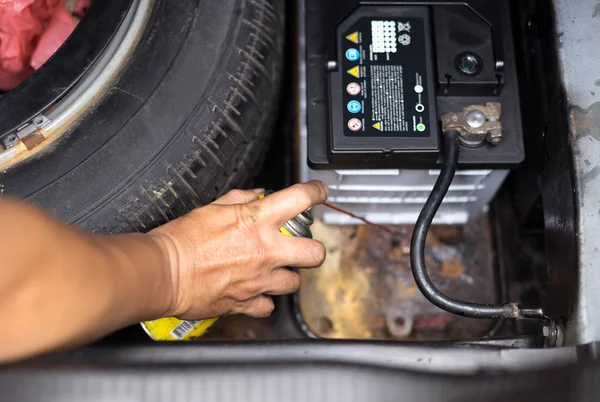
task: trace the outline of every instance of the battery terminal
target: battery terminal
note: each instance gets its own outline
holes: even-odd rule
[[[441,119],[442,123],[442,130],[445,134],[450,131],[456,131],[460,134],[459,139],[463,145],[474,147],[479,146],[486,142],[496,146],[503,140],[503,131],[502,124],[500,120],[501,114],[501,103],[493,102],[482,105],[469,105],[459,112],[451,112],[443,115]]]

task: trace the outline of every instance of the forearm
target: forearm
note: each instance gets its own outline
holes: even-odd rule
[[[0,243],[3,248],[0,281],[0,361],[23,357],[44,351],[87,342],[129,324],[143,320],[157,318],[167,313],[171,306],[172,288],[168,265],[159,243],[146,235],[132,235],[109,237],[93,236],[65,225],[29,206],[12,202],[1,202],[0,207]]]
[[[0,201],[0,362],[22,358],[43,352],[83,344],[129,324],[166,316],[173,316],[185,319],[200,319],[231,314],[245,314],[255,317],[266,317],[274,310],[274,304],[271,296],[292,293],[298,289],[300,278],[297,273],[281,267],[319,267],[325,258],[325,248],[315,240],[282,236],[279,229],[285,222],[314,205],[322,203],[327,197],[327,188],[321,182],[309,182],[257,199],[264,190],[232,191],[210,204],[197,209],[156,229],[149,234],[108,237],[93,236],[63,224],[32,207],[11,201]]]

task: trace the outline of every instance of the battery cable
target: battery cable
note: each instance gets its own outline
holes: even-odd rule
[[[498,318],[517,318],[548,319],[541,308],[524,308],[516,303],[490,304],[479,304],[454,299],[444,294],[437,289],[429,277],[426,268],[424,255],[427,234],[437,211],[452,182],[458,165],[459,149],[459,131],[451,130],[444,134],[444,163],[437,180],[417,220],[411,241],[410,257],[413,275],[416,283],[423,295],[432,303],[442,309],[451,313],[466,317],[487,319]]]

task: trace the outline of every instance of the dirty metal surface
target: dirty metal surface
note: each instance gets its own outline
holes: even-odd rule
[[[205,340],[218,340],[229,339],[246,340],[269,339],[275,339],[279,337],[275,328],[266,320],[262,320],[240,315],[236,315],[222,318],[222,320],[200,339]]]
[[[414,282],[409,261],[409,249],[412,226],[395,226],[400,235],[395,238],[377,229],[366,226],[329,226],[317,221],[312,228],[313,236],[326,246],[328,255],[324,265],[318,269],[301,271],[301,284],[299,296],[299,309],[307,327],[317,336],[325,338],[350,339],[396,339],[418,341],[466,340],[479,338],[485,335],[494,322],[489,320],[476,320],[452,315],[436,307],[423,297]],[[462,228],[457,226],[433,226],[427,239],[426,254],[429,275],[440,290],[451,296],[474,302],[497,302],[497,288],[495,279],[490,227],[488,219],[485,215]]]
[[[596,0],[554,0],[560,44],[559,54],[563,75],[563,82],[569,104],[571,149],[574,161],[576,190],[575,195],[575,205],[577,213],[576,231],[578,240],[579,267],[578,290],[572,320],[567,329],[567,343],[572,344],[581,344],[600,340],[600,320],[598,320],[598,310],[600,306],[600,53],[599,49],[600,25],[600,3]]]

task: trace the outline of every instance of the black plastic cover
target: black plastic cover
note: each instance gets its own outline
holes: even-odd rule
[[[379,2],[375,5],[368,1],[306,0],[306,51],[308,164],[313,169],[367,168],[387,168],[422,169],[437,168],[440,162],[439,146],[441,134],[438,123],[440,116],[448,112],[461,110],[468,105],[501,102],[503,109],[504,140],[497,147],[487,144],[474,148],[462,147],[458,167],[467,168],[513,168],[525,159],[516,59],[509,2],[492,0],[472,0],[459,3],[448,1],[425,2],[416,0]],[[395,96],[395,100],[408,102],[407,111],[424,120],[389,132],[376,133],[373,129],[376,114],[370,102],[373,97],[369,72],[373,58],[372,37],[357,28],[367,18],[367,22],[390,21],[397,23],[396,54],[400,53],[407,40],[401,40],[407,32],[400,32],[401,24],[421,19],[425,28],[423,41],[418,36],[418,23],[412,48],[412,60],[426,60],[428,73],[423,74],[427,105],[419,106],[419,113],[413,113],[414,100]],[[465,73],[460,64],[463,59],[477,61],[475,74]],[[346,37],[358,30],[360,40],[353,42]],[[361,94],[353,95],[356,89],[347,87],[351,83],[360,84]],[[389,65],[398,66],[392,52],[388,51]],[[414,86],[407,83],[402,90],[406,95]],[[352,76],[356,71],[349,71],[360,63],[358,75]],[[386,77],[398,77],[397,72],[387,73]],[[354,99],[361,104],[350,104]]]
[[[340,25],[337,32],[339,69],[330,72],[331,158],[333,163],[355,163],[359,157],[362,164],[376,164],[379,158],[395,160],[401,159],[404,163],[427,161],[435,163],[439,151],[437,118],[435,108],[435,85],[431,44],[429,11],[427,7],[361,7]],[[405,29],[397,35],[396,31],[399,24],[404,24]],[[361,53],[357,61],[353,59],[351,51]],[[398,42],[396,37],[407,38],[404,44]],[[360,93],[354,94],[352,85],[360,89]],[[356,105],[357,110],[352,110],[351,105]]]

